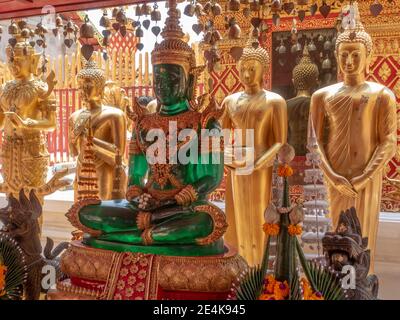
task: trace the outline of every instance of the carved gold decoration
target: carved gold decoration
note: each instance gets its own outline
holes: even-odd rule
[[[157,257],[159,268],[158,284],[165,290],[169,290],[174,291],[178,290],[200,292],[226,292],[230,290],[233,283],[237,283],[239,275],[248,267],[245,260],[234,252],[230,251],[229,253],[222,257]]]
[[[87,227],[80,222],[79,213],[81,209],[87,206],[92,205],[97,205],[101,203],[101,202],[102,201],[97,198],[92,199],[88,198],[82,200],[80,200],[74,203],[73,205],[66,214],[66,216],[71,224],[73,226],[78,229],[95,237],[101,235],[101,231],[91,229]]]
[[[384,62],[379,70],[378,74],[385,83],[391,75],[392,73],[392,71],[386,62]]]
[[[38,188],[46,183],[49,160],[49,156],[45,134],[55,129],[56,125],[56,114],[55,109],[56,101],[53,91],[55,83],[55,77],[54,72],[50,72],[45,82],[37,78],[43,70],[39,66],[41,54],[36,52],[29,42],[30,32],[24,20],[17,23],[13,22],[9,29],[10,37],[10,42],[6,49],[8,64],[15,80],[9,81],[0,88],[0,126],[4,131],[4,135],[1,154],[2,162],[2,172],[4,183],[0,185],[0,190],[7,193],[18,194],[21,189],[28,188]]]
[[[153,240],[152,235],[153,228],[152,227],[148,227],[150,228],[145,229],[142,234],[141,236],[143,240],[143,244],[147,246],[149,246],[153,244]]]
[[[195,68],[196,64],[195,54],[192,48],[184,40],[185,35],[179,24],[179,12],[176,7],[177,5],[176,1],[170,1],[169,6],[168,16],[165,23],[165,26],[161,34],[164,40],[160,44],[156,44],[152,54],[152,65],[161,64],[174,64],[181,65],[185,70],[188,75]]]
[[[188,185],[179,192],[175,197],[176,201],[177,201],[178,205],[187,206],[191,204],[193,202],[197,200],[197,197],[198,195],[196,191],[192,185]]]
[[[112,251],[96,249],[82,245],[80,241],[73,241],[69,247],[62,256],[60,265],[62,272],[71,277],[75,277],[89,280],[106,281],[113,261],[115,257],[118,253]]]
[[[223,236],[228,226],[224,212],[216,206],[211,204],[197,206],[193,209],[198,212],[205,212],[210,215],[213,221],[213,230],[210,235],[204,238],[197,239],[197,243],[200,245],[205,245],[213,243],[219,239]]]
[[[136,223],[139,230],[144,230],[151,227],[151,213],[149,212],[139,212],[138,217],[137,215]]]
[[[143,193],[143,190],[139,187],[135,185],[133,185],[129,187],[127,191],[126,198],[129,202],[130,201],[139,196]]]
[[[242,272],[246,270],[247,264],[243,258],[238,255],[236,251],[228,247],[226,253],[220,256],[196,257],[155,256],[148,287],[143,289],[154,293],[149,299],[156,299],[157,286],[167,291],[215,292],[229,292]],[[70,247],[63,255],[61,261],[62,271],[71,277],[108,283],[105,290],[101,295],[106,298],[113,283],[111,272],[119,263],[122,267],[124,253],[118,253],[106,250],[89,248],[78,242],[72,242]],[[74,298],[79,295],[93,299],[99,296],[99,292],[73,286],[69,280],[57,284],[57,292],[51,292],[50,297],[54,300],[67,298]],[[141,254],[131,254],[134,259],[140,259]],[[123,272],[121,267],[116,269]]]
[[[100,295],[91,291],[86,289],[73,286],[70,282],[70,280],[65,280],[56,284],[56,289],[50,289],[46,296],[46,300],[58,300],[56,301],[65,300],[96,300]]]

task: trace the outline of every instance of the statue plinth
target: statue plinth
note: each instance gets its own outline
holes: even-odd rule
[[[185,256],[167,256],[129,252],[119,252],[89,247],[76,240],[63,255],[61,261],[61,269],[69,277],[57,284],[57,289],[50,292],[47,298],[51,300],[73,300],[77,299],[132,300],[173,299],[171,300],[196,299],[222,300],[228,298],[233,284],[236,283],[238,277],[247,267],[246,261],[232,248],[225,244],[225,253],[220,255],[195,257]]]

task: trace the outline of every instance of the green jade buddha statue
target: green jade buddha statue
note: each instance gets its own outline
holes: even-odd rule
[[[176,8],[176,1],[171,1],[165,28],[162,33],[163,41],[154,48],[152,55],[154,84],[157,106],[155,113],[150,113],[136,102],[128,114],[135,124],[130,146],[129,179],[126,200],[100,201],[91,195],[75,204],[67,215],[72,224],[85,232],[84,243],[93,247],[119,251],[125,251],[172,255],[199,256],[221,254],[226,251],[222,237],[227,227],[224,212],[207,201],[207,196],[218,187],[222,179],[224,166],[222,137],[217,134],[217,142],[201,130],[208,129],[215,134],[222,131],[218,119],[223,111],[217,108],[213,100],[202,98],[203,103],[197,103],[193,97],[198,75],[204,68],[195,66],[195,53],[183,39],[184,35],[179,24],[179,14]],[[204,153],[202,146],[208,143],[210,152]],[[186,135],[184,129],[189,129],[193,134]]]

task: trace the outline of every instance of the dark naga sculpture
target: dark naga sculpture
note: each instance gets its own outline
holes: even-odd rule
[[[335,232],[327,232],[322,240],[323,248],[329,266],[334,269],[337,274],[344,280],[344,277],[350,273],[342,272],[344,266],[353,266],[355,273],[355,287],[347,289],[346,295],[348,300],[376,300],[378,295],[379,284],[377,276],[373,274],[368,275],[370,267],[370,250],[367,250],[368,238],[362,236],[360,223],[356,213],[356,209],[354,207],[344,212],[341,212],[338,225]]]
[[[24,288],[24,297],[28,300],[35,300],[39,299],[42,288],[41,284],[43,275],[42,270],[45,265],[50,265],[54,267],[56,272],[56,280],[63,277],[59,267],[58,257],[63,250],[67,248],[68,243],[62,243],[53,250],[54,244],[53,240],[48,238],[43,254],[42,253],[42,247],[40,239],[40,228],[38,220],[42,213],[42,207],[40,201],[33,190],[29,194],[29,200],[22,189],[19,194],[19,201],[11,194],[8,199],[8,206],[0,210],[0,221],[4,224],[2,232],[6,234],[16,241],[23,252],[28,270],[27,278]]]

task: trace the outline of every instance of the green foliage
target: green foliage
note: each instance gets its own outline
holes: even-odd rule
[[[301,290],[300,285],[300,280],[298,275],[297,272],[295,272],[292,278],[292,282],[290,285],[290,291],[289,300],[301,300],[302,298]]]
[[[255,266],[257,267],[252,267],[248,269],[247,273],[241,281],[240,285],[236,293],[238,300],[258,300],[258,299],[262,292],[265,274],[262,272],[262,268],[259,266]]]
[[[5,281],[5,290],[6,294],[1,297],[0,296],[0,300],[18,300],[22,299],[23,293],[23,285],[25,281],[27,273],[27,270],[24,257],[22,252],[17,243],[6,234],[0,231],[0,262],[7,267],[7,271]]]
[[[308,266],[310,274],[311,279],[308,279],[309,281],[314,283],[316,287],[316,290],[320,292],[324,298],[324,300],[340,300],[344,299],[344,293],[339,279],[322,265],[315,262],[308,262]]]

